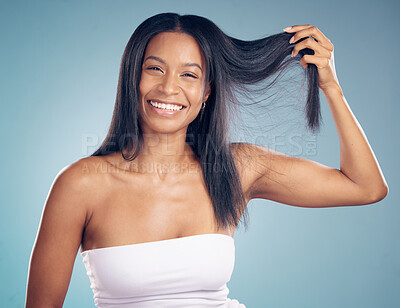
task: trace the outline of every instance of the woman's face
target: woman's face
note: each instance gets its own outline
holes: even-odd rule
[[[142,69],[140,84],[140,110],[141,122],[143,133],[173,133],[180,132],[186,134],[187,127],[197,116],[200,110],[202,102],[207,100],[209,93],[209,87],[205,85],[205,60],[200,48],[194,38],[188,34],[172,32],[163,32],[151,39],[146,49]]]

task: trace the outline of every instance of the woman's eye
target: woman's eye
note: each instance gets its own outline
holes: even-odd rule
[[[193,78],[197,79],[198,77],[194,75],[187,73],[185,73],[184,76],[192,77]]]
[[[156,67],[148,67],[147,70],[156,70],[154,71],[160,70],[161,72],[160,68]]]

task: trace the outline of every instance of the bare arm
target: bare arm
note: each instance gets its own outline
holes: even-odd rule
[[[45,204],[37,238],[32,252],[29,269],[26,303],[26,308],[49,308],[62,307],[68,288],[73,268],[73,266],[81,241],[83,232],[87,218],[86,204],[88,200],[85,196],[85,191],[88,184],[87,178],[82,175],[81,168],[75,163],[61,170],[57,176],[51,188]]]
[[[241,144],[234,145],[242,163],[246,176],[243,180],[247,191],[248,199],[263,198],[291,205],[306,207],[323,207],[360,205],[374,203],[384,198],[388,192],[388,187],[377,160],[361,127],[351,111],[342,93],[339,88],[324,93],[330,106],[337,129],[340,142],[340,170],[326,166],[310,160],[285,155],[260,146]]]
[[[315,55],[304,55],[299,63],[305,68],[310,63],[317,65],[319,76],[319,85],[329,105],[338,133],[340,144],[340,170],[326,166],[310,160],[288,156],[262,147],[243,144],[233,145],[239,165],[243,166],[242,179],[248,199],[257,198],[264,198],[291,205],[307,207],[323,207],[367,204],[377,202],[386,196],[388,192],[388,187],[376,158],[360,125],[351,110],[343,94],[335,72],[333,53],[333,45],[316,27],[307,26],[295,26],[287,32],[294,32],[293,43],[304,37],[311,36],[318,41],[309,38],[299,43],[294,47],[294,57],[301,49],[310,48],[315,51]]]
[[[317,162],[301,158],[289,156],[260,146],[241,143],[232,145],[233,152],[237,162],[236,164],[240,170],[242,183],[247,200],[258,198],[271,200],[290,205],[302,207],[327,207],[360,205],[374,203],[384,198],[387,193],[387,187],[384,179],[380,171],[372,175],[371,168],[366,167],[365,176],[373,177],[371,181],[355,182],[340,170],[323,165]]]

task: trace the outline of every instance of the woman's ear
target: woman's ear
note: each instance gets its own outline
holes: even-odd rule
[[[208,98],[211,92],[211,88],[208,82],[206,85],[206,87],[204,92],[203,101],[204,103]]]

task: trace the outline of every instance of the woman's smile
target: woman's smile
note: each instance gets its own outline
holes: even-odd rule
[[[181,111],[185,108],[184,106],[176,103],[168,102],[157,100],[147,100],[148,105],[149,105],[151,110],[158,114],[162,116],[171,116],[175,115]]]

